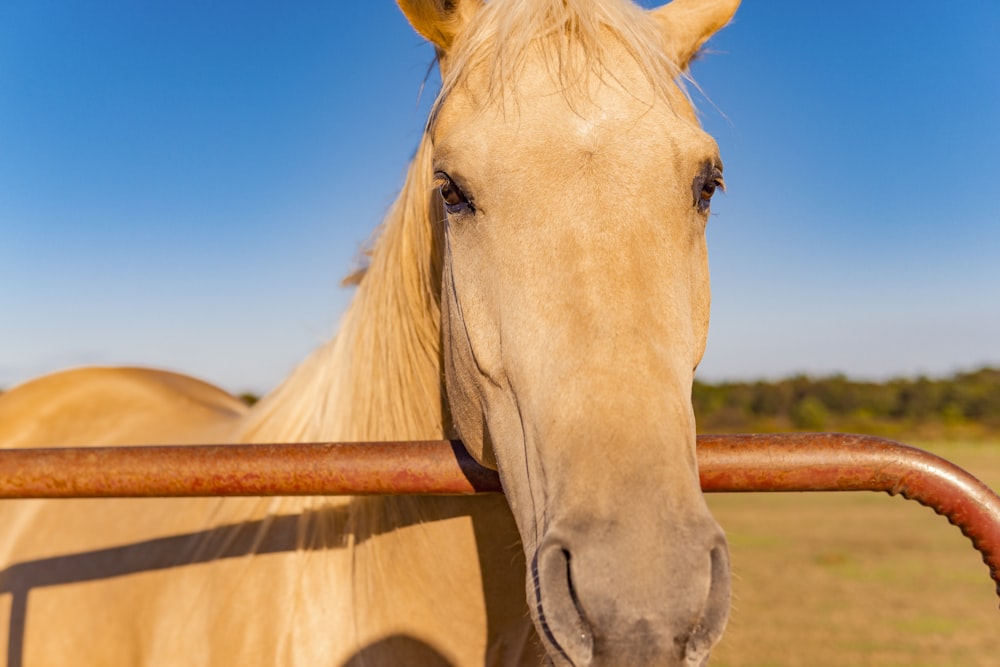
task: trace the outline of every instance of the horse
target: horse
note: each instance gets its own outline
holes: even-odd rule
[[[649,11],[622,0],[398,0],[406,19],[435,46],[442,86],[398,197],[387,214],[337,334],[308,357],[276,390],[251,408],[210,384],[153,368],[87,368],[55,373],[18,386],[0,397],[0,444],[5,447],[459,439],[478,462],[499,471],[504,495],[440,496],[24,500],[0,503],[0,620],[8,667],[59,665],[534,665],[583,666],[704,665],[725,627],[730,601],[730,572],[725,535],[708,510],[699,486],[690,388],[708,336],[710,294],[705,233],[713,194],[724,186],[717,144],[701,129],[685,86],[687,66],[707,39],[731,20],[739,0],[679,0]]]

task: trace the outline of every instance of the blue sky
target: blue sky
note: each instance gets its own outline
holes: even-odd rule
[[[421,131],[435,83],[419,94],[433,55],[390,2],[68,2],[13,0],[0,4],[0,388],[70,365],[142,363],[191,373],[235,391],[271,389],[310,350],[331,335],[352,292],[337,285],[391,202]],[[745,0],[734,23],[717,37],[693,73],[708,97],[699,99],[705,125],[721,144],[729,192],[715,200],[709,231],[714,301],[709,349],[699,374],[709,380],[839,372],[860,377],[935,374],[1000,362],[1000,196],[1000,4],[996,0],[814,3],[797,0]]]

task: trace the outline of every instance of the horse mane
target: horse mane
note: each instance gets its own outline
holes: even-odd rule
[[[440,350],[440,309],[443,211],[433,183],[432,148],[425,134],[410,165],[401,192],[382,223],[370,255],[368,268],[356,274],[357,292],[343,318],[338,334],[308,357],[279,388],[256,405],[246,419],[238,439],[247,442],[366,441],[373,440],[436,439],[444,436]]]
[[[550,70],[562,84],[564,93],[571,102],[587,93],[590,76],[614,78],[615,62],[620,52],[608,50],[607,34],[612,34],[639,66],[656,95],[669,99],[666,93],[676,85],[686,95],[682,84],[687,77],[686,72],[669,58],[662,29],[646,10],[629,1],[615,0],[494,0],[486,3],[473,17],[448,54],[448,65],[442,81],[442,89],[431,117],[432,124],[441,103],[455,87],[461,85],[468,73],[480,67],[488,68],[487,94],[490,100],[503,100],[505,90],[516,80],[527,57],[535,51],[541,54]]]

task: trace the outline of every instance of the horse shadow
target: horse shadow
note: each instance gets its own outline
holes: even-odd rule
[[[302,544],[302,521],[316,520],[321,512],[328,522],[330,512],[345,514],[334,521],[345,520],[349,508],[326,508],[320,510],[268,517],[262,520],[223,525],[209,529],[131,543],[126,545],[37,559],[13,564],[0,571],[0,595],[11,594],[6,661],[7,667],[24,667],[25,631],[31,591],[47,587],[94,581],[143,572],[156,571],[245,556],[294,551],[302,549],[318,550],[331,546],[324,543]],[[369,667],[399,664],[397,656],[406,656],[406,664],[422,667],[454,667],[450,661],[426,643],[407,635],[393,635],[366,646],[350,658],[342,667]],[[483,586],[487,601],[487,624],[491,616],[489,592],[496,587],[485,568]]]
[[[407,667],[454,667],[456,666],[428,644],[407,635],[393,635],[372,644],[357,653],[344,663],[343,667],[381,667],[387,665],[399,665],[398,656],[405,655]]]

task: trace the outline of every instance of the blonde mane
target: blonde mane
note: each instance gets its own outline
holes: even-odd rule
[[[343,319],[339,333],[307,358],[273,394],[261,401],[249,415],[240,434],[241,442],[346,441],[437,438],[444,437],[440,359],[441,222],[443,213],[433,185],[430,142],[425,135],[418,148],[400,194],[384,220],[356,294]]]

